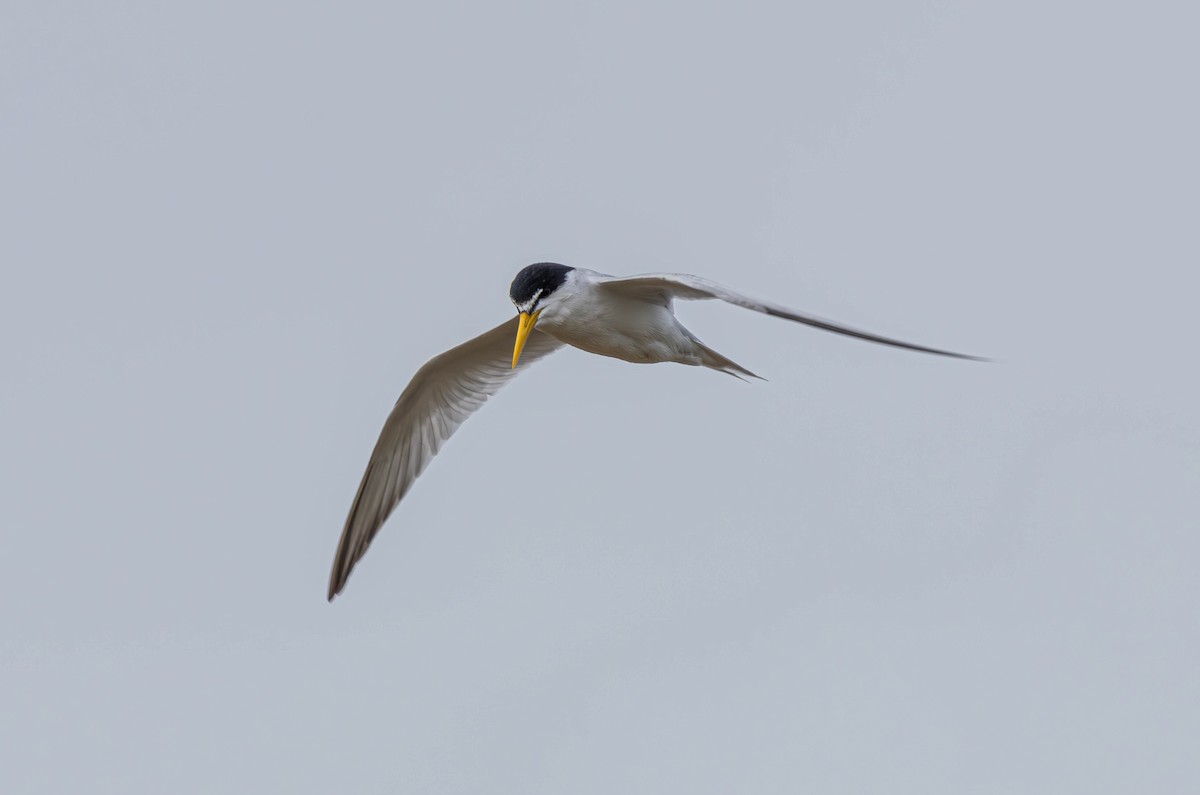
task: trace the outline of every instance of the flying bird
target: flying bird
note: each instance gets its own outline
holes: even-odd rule
[[[397,504],[447,440],[464,421],[519,372],[565,345],[634,363],[670,362],[705,367],[741,378],[758,376],[705,345],[674,316],[673,301],[718,299],[737,306],[868,341],[926,353],[976,361],[978,357],[922,346],[868,333],[743,295],[716,283],[693,275],[661,273],[619,277],[553,263],[538,263],[523,268],[511,283],[510,298],[519,315],[429,360],[410,381],[385,422],[349,512],[333,562],[328,593],[330,601],[342,591],[351,572]]]

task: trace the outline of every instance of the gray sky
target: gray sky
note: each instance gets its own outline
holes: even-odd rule
[[[1200,539],[1200,378],[1195,362],[1199,198],[1196,12],[1183,4],[892,2],[806,4],[434,4],[236,2],[106,4],[8,0],[0,11],[0,362],[0,546],[7,596],[0,604],[0,789],[6,793],[427,792],[1182,793],[1200,791]],[[397,511],[335,605],[323,600],[329,564],[357,482],[390,404],[423,360],[511,315],[506,286],[520,266],[544,259],[617,273],[680,269],[885,335],[999,358],[988,366],[877,347],[719,305],[681,305],[683,320],[711,346],[770,380],[752,384],[680,366],[637,367],[566,350],[521,378],[463,427]]]

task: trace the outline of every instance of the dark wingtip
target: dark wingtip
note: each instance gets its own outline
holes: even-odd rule
[[[934,349],[922,349],[917,350],[958,359],[979,362],[986,362],[990,363],[996,360],[986,357],[978,356]]]
[[[339,578],[338,570],[342,559],[342,552],[340,548],[335,559],[335,565],[330,577],[327,592],[327,601],[332,603],[344,587],[345,583],[345,576]]]
[[[988,357],[956,353],[950,353],[946,354],[956,358],[971,361],[990,363],[996,363],[995,359]]]
[[[767,306],[763,311],[769,315],[797,322],[827,331],[901,349],[973,361],[990,362],[991,359],[911,343],[859,330],[817,317],[799,314],[776,307]]]
[[[349,577],[349,572],[344,572],[340,575],[335,571],[330,580],[327,595],[327,601],[331,603],[338,597],[345,587]]]

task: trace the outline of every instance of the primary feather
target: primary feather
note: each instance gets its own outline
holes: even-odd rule
[[[331,573],[328,594],[330,601],[342,590],[356,563],[360,560],[390,513],[450,436],[495,393],[521,371],[562,346],[556,339],[535,330],[530,338],[519,368],[511,368],[511,348],[517,325],[515,318],[429,360],[416,374],[400,396],[385,423],[368,464],[342,532]]]

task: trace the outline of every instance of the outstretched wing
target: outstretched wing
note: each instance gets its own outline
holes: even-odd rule
[[[498,390],[528,366],[562,346],[557,340],[535,329],[528,340],[517,369],[511,367],[512,351],[519,321],[515,318],[430,360],[415,375],[397,401],[382,430],[345,523],[332,568],[328,594],[330,601],[343,589],[350,574],[387,518],[447,439]]]
[[[987,361],[983,358],[919,345],[877,335],[746,296],[710,280],[687,274],[645,274],[631,277],[605,277],[597,281],[597,286],[629,298],[658,302],[669,305],[672,298],[687,300],[704,300],[717,299],[751,310],[801,323],[821,329],[873,342],[910,350],[970,360]]]

